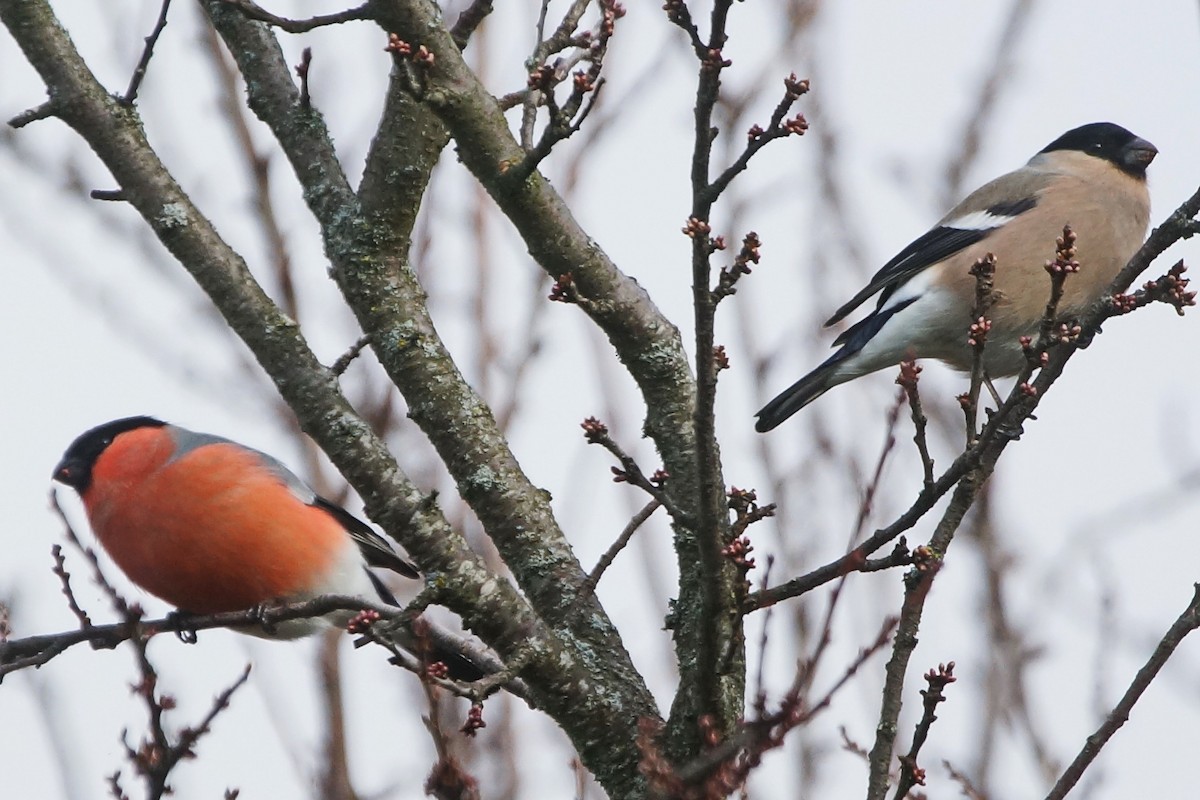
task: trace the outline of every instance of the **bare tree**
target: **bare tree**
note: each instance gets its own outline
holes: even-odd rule
[[[987,479],[1073,355],[1108,319],[1152,303],[1192,304],[1181,263],[1131,295],[1125,293],[1167,246],[1195,232],[1200,191],[1168,216],[1071,336],[1058,336],[1053,296],[1067,273],[1048,280],[1046,323],[1010,396],[981,424],[978,369],[965,403],[967,436],[950,466],[936,470],[926,440],[926,414],[943,430],[962,430],[955,403],[921,400],[915,366],[904,366],[884,445],[873,464],[845,459],[863,498],[844,523],[854,533],[844,555],[820,565],[782,556],[768,568],[751,557],[756,524],[780,512],[783,527],[800,526],[804,511],[782,499],[807,476],[785,474],[776,446],[764,439],[758,451],[772,480],[769,493],[731,486],[718,440],[717,390],[734,376],[759,394],[775,356],[761,345],[761,324],[743,307],[733,313],[738,346],[720,344],[717,322],[759,263],[761,242],[750,226],[762,194],[733,191],[767,146],[813,147],[832,238],[847,242],[851,262],[866,264],[837,182],[839,143],[835,121],[806,137],[810,81],[766,67],[726,88],[734,69],[725,55],[735,3],[718,0],[703,19],[692,2],[666,1],[670,58],[686,53],[693,78],[689,206],[679,223],[690,244],[690,320],[672,320],[580,223],[571,204],[586,158],[556,164],[564,150],[600,148],[632,97],[610,98],[604,74],[620,43],[625,9],[613,0],[576,0],[552,19],[548,0],[520,22],[537,33],[531,54],[506,55],[504,68],[524,81],[497,92],[486,74],[490,34],[491,2],[475,0],[451,21],[428,0],[377,0],[306,19],[283,18],[247,0],[201,0],[200,41],[239,161],[254,211],[254,259],[235,249],[158,155],[138,98],[156,72],[167,24],[184,6],[164,0],[122,92],[107,89],[43,0],[0,0],[0,18],[46,86],[49,100],[11,120],[17,136],[59,120],[84,140],[117,183],[89,196],[127,205],[208,297],[220,320],[251,352],[241,375],[267,374],[280,398],[279,418],[307,434],[364,501],[367,512],[431,577],[405,610],[373,609],[379,617],[408,619],[433,606],[451,610],[495,655],[491,677],[459,686],[405,657],[380,625],[354,628],[420,674],[438,759],[424,788],[437,797],[479,797],[473,766],[506,776],[497,795],[518,796],[521,728],[503,722],[494,765],[452,732],[482,729],[484,704],[522,701],[554,720],[578,754],[581,797],[589,772],[610,797],[716,798],[739,792],[768,752],[800,738],[803,768],[814,771],[821,747],[802,731],[886,649],[873,745],[844,744],[866,760],[870,798],[903,797],[926,779],[919,755],[956,674],[953,662],[925,673],[924,707],[909,743],[900,741],[901,705],[916,682],[909,666],[927,598],[955,535],[963,529],[989,558],[988,634],[1007,658],[1024,651],[1002,600],[1005,567],[989,527]],[[548,414],[523,390],[548,335],[549,299],[580,312],[595,358],[578,358],[579,380],[592,368],[603,386],[621,369],[639,392],[635,414],[607,387],[581,435],[610,455],[614,480],[630,485],[628,522],[593,568],[583,563],[550,498],[521,467],[509,439],[519,413]],[[164,794],[172,767],[188,756],[247,675],[231,684],[197,725],[172,738],[162,724],[166,703],[144,645],[152,635],[307,616],[363,604],[346,598],[188,621],[150,620],[112,591],[118,623],[96,626],[74,599],[64,559],[58,554],[56,572],[80,622],[77,632],[0,639],[0,675],[47,663],[73,644],[134,642],[150,723],[146,742],[125,748],[150,797]],[[596,595],[609,567],[649,522],[664,517],[670,528],[678,584],[647,568],[649,593],[671,607],[664,618],[677,671],[664,715],[630,652],[667,646],[625,636]],[[279,36],[364,25],[391,63],[369,147],[352,154],[336,148],[315,87],[318,73],[337,51],[313,48],[289,62]],[[991,736],[1008,701],[1022,717],[1054,798],[1067,793],[1200,615],[1193,600],[1076,761],[1063,774],[1041,745],[1018,665],[992,667],[1012,679],[980,728],[980,762],[948,769],[962,791],[984,797]],[[440,287],[431,216],[464,184],[470,210],[462,244],[474,271],[465,295],[478,329],[469,357],[454,358],[433,319]],[[274,205],[283,159],[315,224],[339,304],[315,302]],[[852,574],[905,569],[903,598],[867,632],[844,632],[834,647],[835,611]],[[907,511],[872,531],[872,512],[900,426],[912,418],[924,477]],[[762,660],[771,642],[747,636],[747,618],[776,611],[794,614],[796,665],[790,685],[773,698],[761,673],[747,675],[748,647]],[[329,736],[321,776],[321,796],[352,798],[334,650],[322,659]],[[998,54],[947,177],[947,193],[957,194],[994,104],[1006,60]],[[817,3],[789,3],[779,51],[804,49]],[[516,237],[538,269],[518,282],[494,265],[495,242]],[[331,329],[349,345],[338,359],[319,359],[312,340]],[[499,315],[493,298],[498,282],[523,299],[521,314]],[[929,542],[912,547],[904,537],[929,513],[940,514]],[[999,41],[1011,45],[1032,3],[1016,2]],[[471,701],[465,724],[441,708],[448,692]],[[409,446],[425,455],[419,466],[403,468],[393,453]],[[823,465],[840,461],[818,436],[810,446]],[[823,614],[804,598],[818,587],[831,587]],[[664,70],[665,55],[645,66],[644,81]],[[742,354],[754,370],[731,369],[731,352]],[[585,503],[594,474],[575,487]],[[309,474],[321,474],[316,450],[310,450]],[[361,180],[348,167],[353,154],[362,160]],[[438,165],[451,148],[460,165]],[[633,441],[640,429],[654,453]],[[126,791],[114,774],[112,795]]]

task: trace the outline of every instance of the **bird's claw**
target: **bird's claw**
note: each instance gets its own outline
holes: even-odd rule
[[[269,602],[265,602],[254,605],[250,610],[257,623],[268,636],[274,636],[277,631],[277,625],[269,619],[269,612],[275,607],[275,603]]]
[[[1076,347],[1079,349],[1085,349],[1091,345],[1095,337],[1099,335],[1103,332],[1101,326],[1097,326],[1094,331],[1083,333],[1076,339]]]
[[[198,633],[191,623],[195,615],[182,609],[178,609],[167,614],[167,619],[172,626],[174,632],[177,639],[186,644],[195,644],[198,640]]]

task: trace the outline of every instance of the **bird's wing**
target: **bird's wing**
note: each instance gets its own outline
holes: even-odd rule
[[[306,504],[322,509],[342,525],[360,549],[368,565],[391,570],[409,578],[420,578],[420,572],[415,566],[397,554],[386,540],[365,523],[339,506],[317,495],[311,487],[273,456],[222,437],[171,426],[175,442],[174,458],[178,458],[194,449],[211,445],[231,445],[255,456],[265,468],[279,478],[294,496]]]
[[[826,327],[837,323],[876,293],[882,292],[880,307],[894,289],[925,269],[982,240],[996,230],[1008,224],[1037,205],[1039,191],[1045,186],[1048,176],[1026,167],[987,184],[971,194],[952,210],[933,228],[912,242],[880,269],[866,286],[844,305],[825,323]]]
[[[255,454],[270,471],[280,478],[292,493],[304,503],[321,509],[338,521],[356,543],[368,565],[393,571],[406,577],[419,578],[421,573],[415,566],[397,554],[386,540],[365,523],[338,505],[320,496],[281,462],[268,454],[242,445],[236,445]],[[229,442],[218,437],[206,437],[214,441]]]
[[[836,324],[872,296],[881,291],[893,288],[903,283],[924,269],[985,238],[992,230],[964,229],[939,226],[927,232],[906,247],[875,274],[868,285],[861,290],[849,301],[838,309],[832,317],[824,323],[826,327]]]
[[[369,566],[388,569],[410,578],[420,578],[420,573],[416,566],[399,556],[391,547],[386,540],[366,524],[339,506],[317,495],[313,495],[313,500],[309,503],[325,511],[335,518],[346,530],[358,546]]]

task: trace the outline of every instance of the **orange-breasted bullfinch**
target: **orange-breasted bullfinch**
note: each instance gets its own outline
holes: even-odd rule
[[[1158,152],[1151,143],[1112,123],[1093,123],[1070,130],[1039,151],[1027,164],[980,187],[946,214],[934,227],[911,243],[880,269],[866,286],[837,311],[824,325],[836,324],[874,295],[879,295],[875,310],[840,334],[832,344],[842,346],[829,358],[758,411],[757,431],[771,430],[832,387],[912,358],[936,358],[967,372],[975,359],[967,339],[975,297],[975,279],[968,270],[989,252],[996,257],[989,335],[983,353],[983,367],[989,377],[1016,375],[1026,364],[1019,337],[1035,337],[1049,298],[1049,280],[1043,266],[1054,257],[1056,240],[1068,223],[1075,233],[1079,273],[1068,277],[1058,311],[1064,319],[1080,313],[1103,293],[1145,239],[1150,208],[1145,171]]]
[[[388,569],[410,578],[420,577],[416,568],[391,550],[386,541],[363,522],[317,494],[275,458],[218,436],[194,432],[145,415],[107,422],[82,434],[69,446],[52,477],[78,491],[96,537],[113,560],[136,585],[188,613],[201,614],[244,610],[275,601],[301,601],[327,594],[347,595],[399,605],[370,567]],[[342,626],[355,614],[347,610],[323,619],[290,620],[279,624],[268,634],[260,628],[238,630],[278,638],[297,638],[332,624]],[[472,681],[481,674],[464,655],[436,653],[456,677]]]

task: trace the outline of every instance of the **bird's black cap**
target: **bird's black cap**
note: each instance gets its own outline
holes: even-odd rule
[[[125,432],[146,427],[161,427],[167,425],[163,421],[147,416],[136,416],[111,421],[95,427],[82,434],[73,441],[54,470],[52,478],[75,489],[81,494],[87,490],[91,483],[93,466],[98,458],[117,436]]]
[[[1044,148],[1041,153],[1074,150],[1107,160],[1126,173],[1144,178],[1146,169],[1158,152],[1154,145],[1120,126],[1110,122],[1099,122],[1081,126],[1066,132]]]

